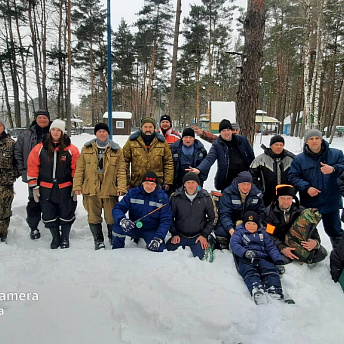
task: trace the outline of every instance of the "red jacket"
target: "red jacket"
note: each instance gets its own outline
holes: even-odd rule
[[[163,133],[162,129],[160,128],[158,132],[165,137],[165,139],[169,146],[173,145],[172,144],[180,139],[181,139],[181,135],[176,131],[172,130],[172,127],[166,131],[165,136]]]

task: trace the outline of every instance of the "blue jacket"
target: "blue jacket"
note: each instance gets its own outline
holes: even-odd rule
[[[141,229],[145,231],[156,231],[155,236],[164,239],[172,224],[172,214],[169,202],[169,197],[163,190],[156,188],[152,193],[148,194],[144,192],[142,185],[131,189],[130,189],[120,202],[115,205],[112,212],[115,224],[119,225],[120,221],[124,218],[126,213],[129,211],[129,220],[135,221],[152,211],[158,208],[164,204],[168,205],[146,217],[141,221],[143,225]]]
[[[181,158],[182,151],[183,141],[180,139],[171,146],[172,155],[173,159],[174,167],[174,189],[180,188],[183,184],[182,182],[183,178],[186,173],[186,171],[181,172]],[[202,144],[199,140],[195,139],[194,143],[193,164],[190,166],[194,167],[198,166],[203,160],[207,156],[207,152]],[[199,176],[201,183],[202,187],[203,183],[207,178],[207,174],[200,173]]]
[[[256,257],[260,259],[271,260],[278,265],[282,265],[284,261],[283,256],[279,252],[277,248],[270,237],[263,228],[259,228],[255,233],[251,233],[245,229],[243,225],[239,225],[236,229],[235,232],[231,238],[230,245],[233,253],[241,258],[244,258],[246,251],[251,250],[256,253]]]
[[[226,231],[232,228],[235,229],[235,225],[237,220],[243,220],[244,214],[246,211],[251,210],[255,211],[260,217],[260,223],[263,223],[264,218],[265,214],[265,210],[262,192],[253,184],[250,191],[245,200],[245,202],[243,205],[240,193],[238,187],[237,179],[235,179],[229,187],[224,190],[220,199],[219,212],[219,223]]]
[[[197,168],[199,169],[202,175],[208,175],[211,167],[217,159],[217,170],[215,178],[215,186],[217,190],[223,190],[226,186],[227,172],[230,166],[230,158],[228,148],[223,139],[219,136],[213,143],[207,156]],[[238,135],[232,134],[232,140],[236,141],[239,150],[247,166],[242,171],[248,170],[250,165],[255,158],[253,150],[245,136]]]
[[[329,148],[329,144],[323,140],[322,145],[322,153],[318,155],[312,153],[305,143],[303,152],[295,157],[291,165],[289,172],[289,182],[300,192],[300,204],[307,208],[318,208],[321,213],[326,214],[342,208],[342,200],[337,183],[337,179],[344,170],[344,159],[343,152],[337,149]],[[320,162],[333,166],[335,169],[334,173],[325,175],[320,170],[321,166]],[[310,187],[314,187],[320,190],[321,192],[318,196],[312,197],[306,192]]]

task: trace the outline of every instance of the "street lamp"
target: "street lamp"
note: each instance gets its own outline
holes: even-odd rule
[[[265,109],[266,103],[266,91],[263,81],[262,83],[262,78],[259,78],[259,84],[263,91],[263,102],[262,111],[260,111],[260,112],[262,116],[261,127],[261,131],[260,144],[262,143],[263,127],[264,127],[263,122],[264,124],[264,114],[266,114],[267,113]],[[258,109],[257,113],[259,111]]]

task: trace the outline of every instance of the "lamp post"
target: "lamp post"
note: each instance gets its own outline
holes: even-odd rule
[[[163,81],[162,79],[158,85],[159,93],[158,109],[159,122],[160,124],[161,112],[161,87],[163,83]]]
[[[262,142],[263,131],[264,125],[264,114],[266,114],[265,108],[266,102],[266,90],[264,85],[262,81],[262,78],[259,79],[259,84],[263,91],[263,104],[261,113],[262,117],[261,126],[261,130],[260,145]]]
[[[111,1],[107,0],[107,60],[108,74],[107,78],[108,84],[108,124],[110,133],[109,135],[110,141],[112,138],[112,132],[113,134],[112,125],[112,86],[111,73],[112,75],[111,66],[111,8],[110,10],[111,5]]]

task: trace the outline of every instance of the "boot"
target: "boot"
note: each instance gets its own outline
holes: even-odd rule
[[[90,222],[89,226],[91,231],[94,238],[95,248],[95,250],[104,249],[105,247],[104,243],[104,239],[102,229],[102,224],[91,224]]]
[[[217,248],[221,250],[227,249],[228,251],[229,247],[229,239],[226,237],[220,236],[216,236],[216,244],[215,248]]]
[[[50,245],[50,248],[53,249],[57,249],[60,245],[60,233],[59,228],[60,227],[57,226],[49,228],[50,231],[52,236],[52,241]]]
[[[7,243],[6,238],[7,240],[7,233],[0,233],[0,242],[2,242]]]
[[[30,238],[33,240],[39,239],[41,236],[39,230],[36,228],[32,229],[31,227]]]
[[[267,303],[267,299],[265,293],[264,287],[261,285],[254,285],[252,291],[252,297],[255,303],[258,305],[262,304],[266,304]]]
[[[109,225],[109,224],[107,225],[108,231],[108,236],[111,247],[113,243],[112,238],[112,234],[113,236],[112,232],[113,224]]]
[[[332,237],[331,236],[330,241],[332,245],[333,249],[335,249],[339,243],[339,241],[340,241],[342,237],[341,236],[339,237]]]
[[[66,225],[61,225],[61,233],[62,231],[61,240],[61,249],[68,248],[69,248],[69,236],[71,228],[71,224],[64,224]]]

